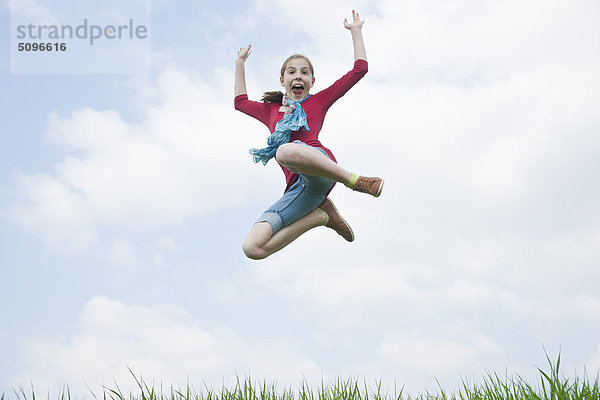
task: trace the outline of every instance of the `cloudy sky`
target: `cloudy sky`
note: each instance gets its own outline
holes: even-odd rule
[[[209,1],[153,0],[151,10],[151,69],[140,74],[38,74],[10,73],[10,1],[4,0],[0,9],[0,85],[1,141],[0,172],[0,391],[10,395],[19,384],[54,391],[66,383],[78,394],[117,381],[124,389],[134,384],[127,367],[152,382],[217,386],[246,375],[286,385],[352,376],[413,389],[456,388],[462,377],[477,378],[489,370],[535,376],[535,366],[545,367],[544,346],[553,359],[561,351],[565,374],[600,368],[600,149],[600,4],[596,0],[400,1]],[[343,166],[360,174],[385,176],[386,190],[378,200],[337,186],[331,196],[358,236],[350,245],[329,229],[317,228],[263,262],[247,260],[240,245],[255,218],[284,190],[283,176],[276,164],[254,165],[247,150],[265,143],[266,127],[233,109],[233,71],[236,48],[251,43],[254,51],[246,63],[249,97],[279,88],[278,69],[289,53],[305,52],[316,68],[315,93],[352,68],[352,42],[342,23],[355,7],[366,21],[363,30],[369,61],[369,74],[330,110],[320,138]],[[12,10],[42,23],[61,11],[54,1],[17,0]]]

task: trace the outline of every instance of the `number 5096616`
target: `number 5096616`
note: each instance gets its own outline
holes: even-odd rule
[[[28,43],[24,43],[20,42],[22,43],[18,43],[18,51],[66,51],[66,43],[49,43],[51,42],[45,43],[35,43],[37,42],[32,43],[26,42]]]

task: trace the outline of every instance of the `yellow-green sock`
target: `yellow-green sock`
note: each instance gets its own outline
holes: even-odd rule
[[[326,220],[324,225],[327,225],[329,221],[330,217],[329,219],[329,216],[327,212],[325,212],[326,216]]]
[[[356,182],[359,177],[360,176],[354,173],[351,173],[351,177],[349,182],[346,184],[344,185],[352,189],[354,189]]]

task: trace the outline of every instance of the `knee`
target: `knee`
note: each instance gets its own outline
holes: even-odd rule
[[[276,154],[276,158],[278,162],[284,165],[296,165],[301,162],[301,155],[298,149],[299,144],[291,143],[287,143],[280,146],[277,150]]]
[[[242,249],[245,255],[249,258],[255,260],[260,260],[266,258],[268,255],[266,251],[263,248],[252,243],[247,240],[243,244]]]

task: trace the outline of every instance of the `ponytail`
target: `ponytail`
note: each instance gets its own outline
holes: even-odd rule
[[[261,100],[265,103],[275,103],[282,104],[282,100],[284,95],[281,91],[271,91],[269,92],[265,92]]]

